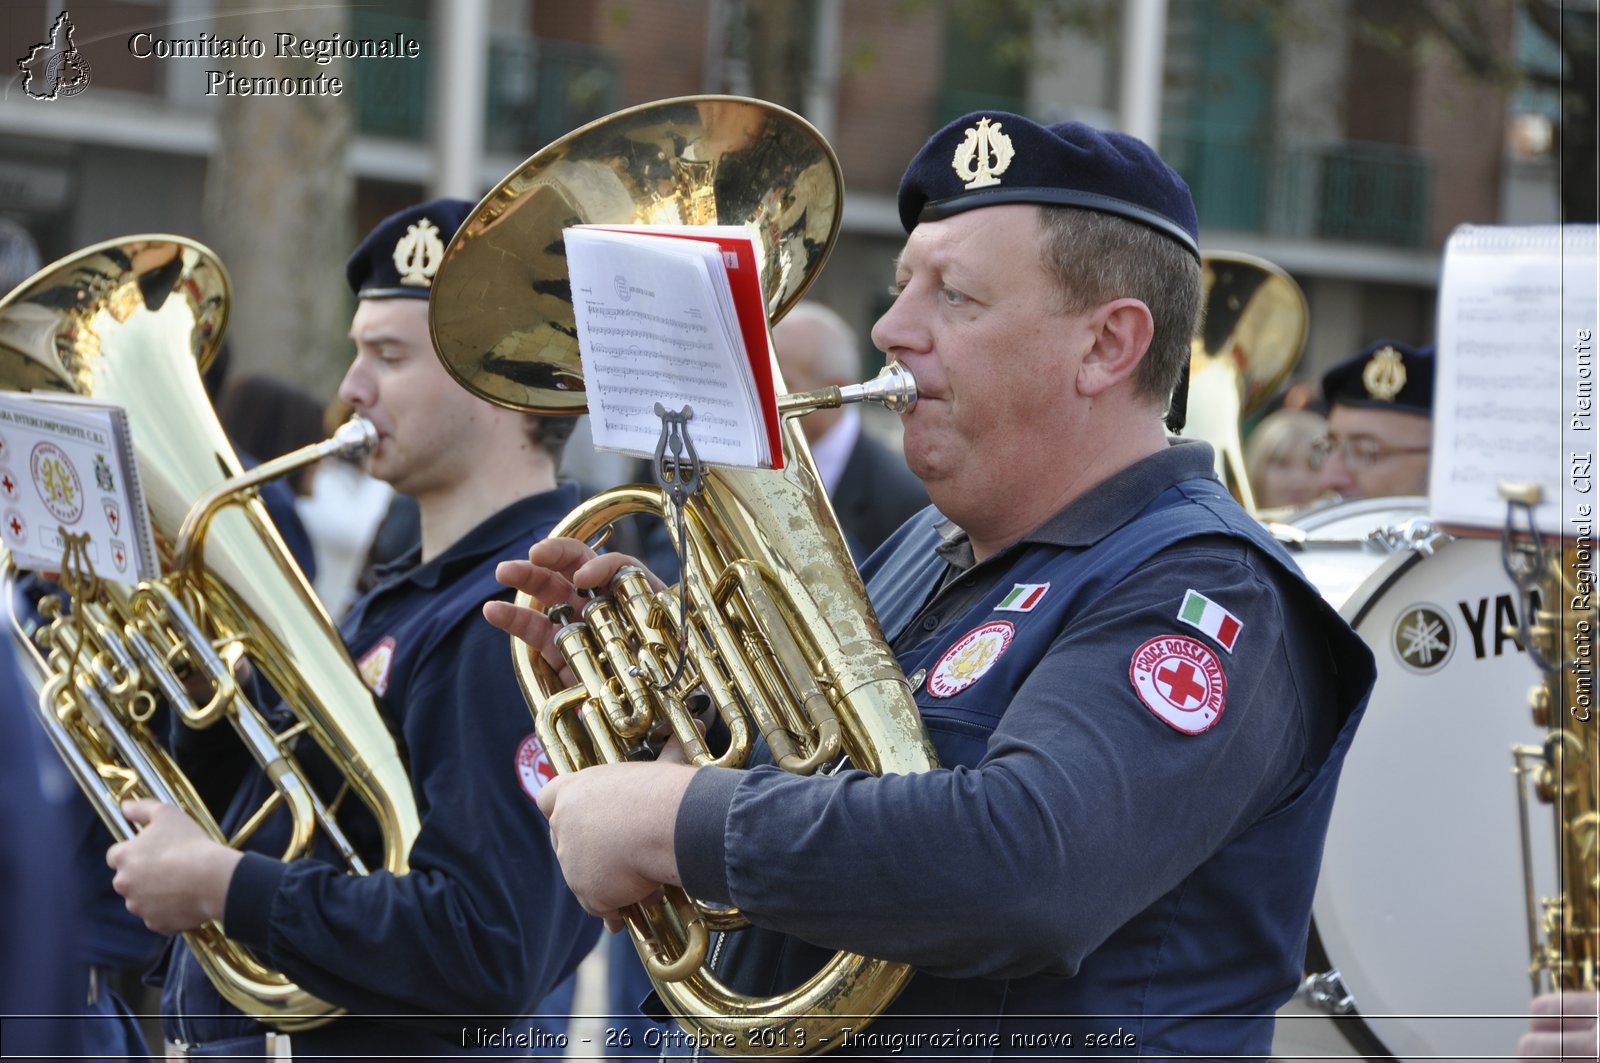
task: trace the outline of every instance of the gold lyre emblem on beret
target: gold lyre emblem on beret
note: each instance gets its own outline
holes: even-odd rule
[[[1407,383],[1407,372],[1399,352],[1393,346],[1385,346],[1377,351],[1362,369],[1362,382],[1369,396],[1380,401],[1392,402]]]
[[[430,220],[424,218],[409,226],[403,236],[397,241],[392,257],[402,284],[426,288],[431,287],[432,279],[439,269],[445,249],[439,230]]]
[[[968,191],[999,184],[999,176],[1007,170],[1014,155],[1011,139],[1002,132],[1000,123],[991,124],[988,117],[980,118],[976,127],[965,130],[965,137],[954,153],[952,167]]]

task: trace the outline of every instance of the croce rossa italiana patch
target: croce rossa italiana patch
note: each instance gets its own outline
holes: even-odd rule
[[[1130,680],[1138,697],[1161,720],[1182,733],[1198,734],[1210,729],[1220,718],[1225,707],[1226,677],[1217,652],[1195,639],[1173,634],[1151,638],[1134,651],[1130,663]]]

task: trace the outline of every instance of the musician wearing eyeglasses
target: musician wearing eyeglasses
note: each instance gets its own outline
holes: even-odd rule
[[[873,607],[939,757],[933,770],[875,776],[848,760],[827,774],[794,775],[764,763],[744,771],[671,762],[601,764],[557,777],[538,795],[569,883],[587,908],[611,921],[665,883],[706,901],[735,904],[754,927],[718,939],[715,972],[737,991],[763,997],[797,985],[838,949],[913,966],[908,986],[872,1025],[853,1018],[828,1046],[840,1055],[1066,1058],[1101,1053],[1190,1059],[1269,1055],[1275,1012],[1298,985],[1320,853],[1340,765],[1373,681],[1372,655],[1216,479],[1208,445],[1168,440],[1162,417],[1190,348],[1202,293],[1196,212],[1184,181],[1140,140],[1069,121],[1045,126],[1013,113],[975,113],[940,129],[910,163],[897,198],[906,241],[894,268],[893,302],[871,333],[876,345],[915,376],[919,401],[903,414],[905,458],[935,504],[912,518],[861,566]],[[574,588],[602,586],[625,559],[596,555],[576,540],[551,539],[501,567],[500,577],[548,604],[583,605]],[[544,614],[494,602],[485,614],[562,666]]]
[[[1321,471],[1323,488],[1347,499],[1386,496],[1422,496],[1427,494],[1434,376],[1433,345],[1418,347],[1386,338],[1370,345],[1358,355],[1325,373],[1321,389],[1329,407],[1327,436],[1313,443],[1312,465]]]

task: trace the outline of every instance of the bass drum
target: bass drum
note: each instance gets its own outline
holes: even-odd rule
[[[1324,999],[1320,1010],[1297,999],[1279,1024],[1280,1057],[1304,1056],[1289,1046],[1316,1039],[1305,1016],[1337,1013],[1331,1024],[1361,1056],[1410,1060],[1510,1055],[1527,1024],[1529,952],[1511,746],[1540,740],[1528,707],[1529,689],[1540,679],[1534,664],[1506,633],[1521,606],[1501,565],[1499,539],[1458,539],[1434,533],[1423,498],[1356,500],[1298,514],[1285,541],[1307,575],[1368,643],[1378,661],[1376,687],[1345,764],[1328,832],[1307,954],[1308,988]],[[1537,887],[1547,896],[1555,876],[1553,829],[1541,831],[1536,818],[1532,837]]]

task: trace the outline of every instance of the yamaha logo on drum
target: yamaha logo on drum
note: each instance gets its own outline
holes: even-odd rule
[[[1392,648],[1400,663],[1413,672],[1425,674],[1438,671],[1451,659],[1456,643],[1454,630],[1445,612],[1438,607],[1427,603],[1419,603],[1401,613],[1395,623],[1391,637]]]

